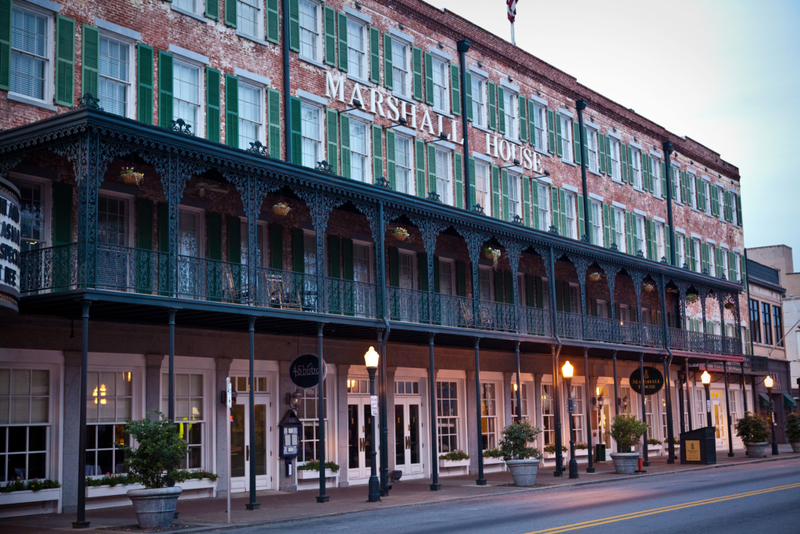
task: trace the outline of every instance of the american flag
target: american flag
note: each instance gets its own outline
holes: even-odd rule
[[[512,24],[515,22],[516,12],[517,0],[506,0],[507,6],[507,13],[508,19]]]

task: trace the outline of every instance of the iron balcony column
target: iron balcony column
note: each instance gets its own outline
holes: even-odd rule
[[[475,377],[476,399],[477,433],[478,478],[475,483],[480,486],[488,484],[484,477],[484,468],[482,452],[483,451],[482,418],[481,393],[479,348],[480,338],[474,338],[475,360]]]
[[[463,161],[462,167],[463,175],[464,191],[459,194],[464,194],[466,199],[465,204],[468,211],[473,210],[475,206],[469,204],[472,200],[470,197],[469,152],[469,135],[467,101],[466,72],[467,68],[465,56],[471,45],[469,40],[464,39],[457,42],[457,50],[459,54],[460,70],[460,92],[462,115]]]
[[[685,373],[679,368],[678,374],[679,406],[679,425],[680,433],[683,434],[686,430],[684,413],[686,412],[685,405],[685,399],[683,386],[685,379]],[[688,384],[687,387],[688,390]]]
[[[668,224],[670,229],[669,236],[665,236],[670,240],[670,258],[667,258],[671,265],[675,266],[676,262],[676,248],[674,238],[674,234],[675,230],[673,225],[672,196],[673,187],[672,182],[671,161],[670,157],[674,147],[670,141],[666,141],[662,144],[665,156],[666,184],[667,189],[666,194],[667,208]]]
[[[320,474],[319,481],[319,494],[316,498],[317,503],[324,503],[329,501],[329,496],[326,495],[325,460],[325,403],[324,372],[323,345],[323,331],[324,323],[320,322],[317,325],[318,377],[318,417],[319,439],[319,470]]]
[[[592,244],[591,233],[589,229],[590,200],[588,194],[587,179],[586,162],[587,156],[584,126],[583,112],[589,103],[584,99],[578,99],[575,104],[578,115],[579,132],[581,159],[581,172],[582,186],[584,201],[584,235],[579,239]]]
[[[731,430],[731,412],[730,407],[729,392],[730,386],[729,382],[727,366],[727,362],[723,360],[723,367],[725,386],[726,414],[727,412],[727,424],[728,442],[729,448],[728,457],[734,457],[733,446]]]
[[[741,376],[740,374],[741,380],[741,393],[743,401],[743,409],[746,414],[748,409],[747,402],[746,387],[744,367],[744,360],[740,364]]]
[[[175,324],[176,308],[169,308],[168,311],[169,336],[168,359],[169,364],[168,373],[168,419],[174,423],[175,419],[175,407],[174,368],[175,346]]]
[[[378,373],[380,373],[379,388],[379,413],[380,435],[380,492],[381,496],[388,496],[392,486],[389,482],[388,453],[390,445],[388,435],[388,397],[387,393],[388,389],[388,384],[386,346],[390,329],[388,326],[385,332],[385,339],[383,345],[383,354],[379,361]]]
[[[672,392],[670,370],[673,358],[672,352],[669,346],[669,342],[666,317],[666,281],[662,272],[659,288],[659,295],[662,324],[662,340],[665,348],[668,354],[665,358],[664,363],[664,371],[667,425],[668,456],[667,463],[669,464],[674,463],[675,458],[674,441],[674,427],[672,407]]]
[[[641,385],[641,397],[642,421],[647,425],[646,416],[646,404],[645,385],[643,365],[643,357],[644,353],[640,352],[639,366]],[[642,438],[642,446],[643,466],[649,466],[648,444],[647,442],[648,436],[646,428]]]
[[[85,518],[85,512],[86,498],[85,494],[86,472],[85,462],[86,456],[86,429],[87,407],[87,383],[88,347],[89,309],[91,302],[87,300],[81,300],[82,312],[82,340],[81,371],[79,421],[78,495],[77,512],[77,519],[73,524],[73,528],[88,528],[90,523]]]
[[[613,353],[613,372],[614,394],[614,416],[619,415],[619,406],[620,402],[619,397],[619,391],[617,373],[617,353],[616,349]]]
[[[381,502],[380,488],[380,484],[378,479],[376,465],[377,461],[376,442],[376,427],[373,415],[370,427],[370,475],[368,485],[368,502]],[[375,381],[376,367],[367,367],[370,384],[370,396],[375,397]],[[320,471],[324,472],[324,467],[320,465]]]
[[[691,413],[691,396],[689,386],[689,358],[687,357],[684,362],[684,370],[686,378],[686,400],[687,404],[686,409],[689,413],[689,417],[687,418],[688,424],[688,432],[693,430],[692,418]]]
[[[517,413],[516,420],[518,423],[521,422],[521,401],[520,366],[520,342],[518,339],[515,344],[516,368],[516,393]]]
[[[574,425],[574,419],[573,415],[574,411],[574,405],[571,393],[571,378],[564,378],[567,392],[569,425],[569,442],[570,446],[569,475],[570,480],[579,478],[577,463],[575,456]]]
[[[249,425],[249,434],[250,448],[255,451],[256,436],[255,431],[255,411],[254,392],[255,388],[254,373],[254,327],[256,318],[252,316],[248,318],[249,344],[249,374],[248,378],[249,390],[249,415],[248,419]],[[249,494],[250,502],[246,504],[246,510],[257,510],[261,504],[256,502],[256,474],[254,458],[256,453],[252,451],[247,460],[249,465]]]
[[[584,394],[586,414],[586,427],[588,451],[588,465],[586,471],[588,473],[594,473],[595,469],[593,465],[593,458],[592,451],[593,445],[592,436],[591,415],[590,404],[587,400],[596,398],[592,395],[591,396],[589,363],[588,356],[588,348],[584,348],[585,387],[585,394]],[[598,416],[600,415],[598,411]]]
[[[559,398],[560,392],[558,386],[558,378],[559,356],[555,346],[551,346],[551,351],[553,370],[553,404],[555,420],[554,445],[555,446],[556,462],[554,476],[559,477],[563,476],[563,462],[562,441],[562,429]]]
[[[438,480],[438,452],[437,429],[436,385],[435,374],[434,349],[434,334],[429,332],[429,353],[430,359],[429,382],[430,425],[431,433],[431,458],[432,480],[430,487],[430,491],[437,491],[441,490],[441,485]]]

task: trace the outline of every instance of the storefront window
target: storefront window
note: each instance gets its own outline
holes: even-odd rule
[[[175,421],[179,428],[179,434],[187,443],[188,447],[186,456],[182,463],[181,469],[201,469],[203,465],[202,457],[203,443],[204,413],[203,397],[204,387],[202,374],[191,374],[175,373]],[[162,374],[162,406],[168,407],[169,374]]]
[[[319,447],[318,388],[316,388],[302,390],[302,396],[298,404],[297,414],[302,423],[303,427],[301,439],[301,457],[297,459],[302,462],[306,462],[319,459]],[[325,418],[326,440],[326,451],[330,451],[330,434],[326,408]],[[327,377],[323,384],[324,390],[324,403],[327,409],[329,398],[329,388]]]
[[[0,482],[18,479],[24,480],[49,477],[48,470],[49,416],[50,372],[46,370],[14,369],[0,369]]]
[[[88,372],[87,402],[86,451],[86,476],[107,475],[117,474],[127,472],[124,464],[125,454],[120,447],[131,443],[125,432],[125,421],[132,418],[133,391],[131,371],[123,372]]]
[[[457,382],[453,381],[446,382],[437,382],[437,428],[439,453],[446,453],[458,450],[458,428],[459,424],[458,413],[458,395]]]
[[[553,393],[553,386],[549,384],[542,384],[542,401],[541,405],[542,409],[544,445],[555,443],[555,427],[554,418]]]
[[[497,417],[496,394],[496,385],[493,383],[481,383],[481,421],[483,440],[483,450],[492,449],[497,448]]]

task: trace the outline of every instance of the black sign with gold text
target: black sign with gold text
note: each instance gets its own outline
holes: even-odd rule
[[[661,372],[657,369],[653,367],[644,367],[644,395],[651,395],[655,394],[663,388],[664,384],[664,378]],[[637,369],[630,375],[630,387],[637,393],[642,394],[642,382],[639,368]]]

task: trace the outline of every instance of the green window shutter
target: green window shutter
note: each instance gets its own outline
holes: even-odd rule
[[[556,311],[564,311],[564,290],[563,292],[564,287],[562,283],[556,280],[555,285],[555,291]]]
[[[709,190],[711,197],[711,212],[713,216],[718,217],[719,215],[719,201],[718,188],[712,185]]]
[[[383,140],[381,127],[373,124],[372,127],[372,146],[373,168],[373,179],[376,184],[379,180],[379,179],[384,177],[383,164]]]
[[[724,191],[723,195],[724,201],[724,220],[730,222],[731,220],[731,200],[729,191]]]
[[[743,291],[747,291],[748,287],[747,268],[746,266],[747,262],[745,257],[741,255],[741,278],[743,285]]]
[[[53,232],[53,242],[54,246],[66,245],[72,243],[72,219],[73,197],[73,187],[69,184],[62,182],[53,182],[53,206],[52,210]]]
[[[576,164],[581,164],[581,159],[580,130],[578,122],[573,121],[573,159]]]
[[[651,260],[654,260],[655,255],[654,250],[654,241],[652,238],[652,231],[653,233],[652,225],[652,221],[645,218],[645,227],[646,249],[646,257]]]
[[[327,108],[325,113],[326,121],[326,133],[327,149],[326,160],[333,170],[334,174],[338,174],[338,167],[337,163],[339,151],[338,134],[339,127],[338,120],[338,113],[334,109]]]
[[[705,273],[711,274],[710,272],[708,243],[701,243],[701,271]]]
[[[505,106],[504,99],[504,89],[500,86],[496,86],[497,94],[497,104],[498,126],[498,132],[503,135],[506,133],[506,129],[504,107]]]
[[[280,24],[279,13],[278,8],[279,0],[266,0],[266,37],[267,41],[279,44],[280,42],[280,36],[279,32]]]
[[[525,301],[524,305],[531,307],[535,306],[535,284],[533,275],[527,274],[524,275],[525,293]]]
[[[8,90],[10,86],[11,43],[12,13],[12,0],[0,0],[0,89],[4,90]]]
[[[428,159],[427,163],[428,167],[428,192],[437,192],[436,155],[436,150],[434,144],[430,144],[426,147],[428,148],[427,153]]]
[[[283,226],[275,224],[269,224],[269,240],[270,262],[270,269],[283,270]]]
[[[162,252],[169,252],[169,207],[167,202],[159,202],[157,209],[157,214],[158,250]]]
[[[391,189],[396,190],[396,162],[395,158],[396,146],[396,135],[394,131],[390,129],[387,129],[386,134],[386,142],[387,152],[386,156],[387,168],[387,179],[389,182]]]
[[[535,105],[532,100],[527,100],[527,115],[528,121],[529,141],[531,146],[536,146],[535,140],[536,132],[535,128],[536,126],[536,120]]]
[[[153,118],[153,48],[137,42],[137,120],[147,124],[152,124]]]
[[[634,186],[635,184],[635,175],[634,164],[633,149],[629,144],[626,148],[627,152],[628,173],[629,179],[629,185]]]
[[[587,233],[585,225],[584,212],[584,199],[583,195],[578,194],[577,197],[578,233],[578,239],[581,239],[582,235]]]
[[[735,205],[736,203],[737,222],[739,226],[742,226],[742,220],[741,201],[741,197],[738,195],[734,195]]]
[[[468,199],[468,203],[467,210],[473,210],[477,203],[476,195],[475,178],[475,164],[476,166],[475,158],[469,156],[468,160],[469,184]]]
[[[336,11],[331,7],[326,5],[323,7],[324,33],[324,63],[331,66],[336,66],[336,53],[337,37],[335,29]]]
[[[55,104],[72,107],[74,99],[74,59],[75,24],[74,20],[59,14],[56,18],[56,48],[55,55],[56,59],[55,74]]]
[[[671,166],[671,171],[670,169],[671,174],[670,176],[672,184],[672,195],[673,201],[679,201],[678,188],[678,172],[676,167]]]
[[[292,152],[291,157],[292,162],[299,165],[302,164],[302,124],[301,115],[302,111],[301,100],[297,97],[290,97],[291,115]]]
[[[520,179],[522,179],[523,214],[523,222],[525,226],[530,227],[530,178],[524,176]]]
[[[354,271],[354,248],[352,239],[346,238],[341,239],[341,253],[343,269],[342,272],[342,277],[347,280],[355,280]]]
[[[666,165],[664,161],[660,161],[660,169],[661,191],[661,197],[666,199],[667,192],[666,169]]]
[[[527,109],[526,100],[524,96],[518,94],[519,128],[519,138],[521,142],[527,142],[528,138],[528,126]]]
[[[546,231],[547,229],[539,227],[539,212],[540,208],[539,203],[539,191],[538,182],[534,181],[531,181],[531,193],[532,215],[533,220],[531,226],[535,229],[539,230]],[[546,205],[541,208],[546,209]]]
[[[705,198],[705,193],[704,182],[702,178],[698,176],[699,177],[695,177],[695,183],[697,195],[697,208],[702,211],[705,211],[706,207]]]
[[[548,145],[548,152],[551,154],[555,154],[556,147],[555,136],[555,127],[554,112],[548,109],[546,112],[547,119]]]
[[[507,169],[502,169],[501,172],[502,203],[502,219],[506,221],[510,221],[511,219],[510,215],[509,198],[509,182],[508,173]]]
[[[554,112],[554,120],[556,143],[556,155],[559,157],[563,157],[562,135],[561,118],[560,114]]]
[[[338,12],[338,66],[340,71],[348,72],[348,63],[349,59],[348,54],[348,30],[347,15],[343,12]]]
[[[304,235],[302,228],[292,228],[292,271],[299,273],[305,273]]]
[[[233,263],[241,263],[242,251],[241,220],[235,216],[228,216],[226,220],[227,232],[227,261]]]
[[[472,85],[472,76],[470,72],[466,72],[466,105],[467,107],[466,112],[466,116],[468,121],[473,121],[473,116]]]
[[[290,50],[297,52],[299,52],[300,48],[299,25],[299,0],[288,0],[289,8],[289,32]]]
[[[459,66],[451,63],[450,68],[451,101],[451,106],[452,114],[457,116],[461,114],[461,99],[460,76],[460,71]]]
[[[339,155],[341,159],[341,165],[340,176],[347,178],[351,178],[351,160],[350,137],[350,117],[346,114],[339,115]],[[372,134],[368,128],[365,132],[366,136]],[[369,146],[369,140],[366,145]],[[329,149],[331,148],[329,144]]]
[[[551,226],[555,227],[557,233],[562,234],[562,227],[560,226],[559,209],[559,189],[555,186],[551,186]]]
[[[399,253],[397,248],[389,246],[388,249],[389,271],[389,285],[393,287],[399,287]]]
[[[429,289],[428,271],[427,258],[427,254],[423,252],[417,253],[417,259],[418,265],[417,265],[419,281],[419,291],[428,291]],[[434,258],[434,266],[437,264]]]
[[[609,241],[607,244],[607,248],[610,248],[612,243],[613,243],[619,248],[621,244],[616,242],[617,238],[616,233],[616,229],[615,210],[609,205]]]
[[[82,30],[82,77],[81,94],[89,93],[99,98],[99,29],[83,23]]]
[[[632,226],[631,215],[629,212],[625,212],[626,239],[626,246],[628,254],[634,255],[637,253],[632,249],[634,248],[633,241],[633,230]]]
[[[559,211],[560,223],[560,228],[564,229],[564,233],[561,235],[566,235],[567,225],[567,220],[566,213],[567,215],[566,204],[566,195],[564,189],[559,189],[559,203],[560,207]]]
[[[491,202],[492,204],[491,209],[492,215],[496,218],[500,218],[500,203],[501,199],[500,194],[500,176],[499,167],[495,165],[491,165]]]
[[[214,260],[222,260],[222,218],[220,214],[212,212],[206,212],[206,229],[207,237],[206,258]]]
[[[219,20],[219,0],[206,0],[205,11],[205,15],[209,18],[215,20]],[[226,3],[226,11],[228,10],[228,6]],[[235,5],[234,8],[235,11]]]
[[[268,112],[268,148],[270,157],[277,159],[281,159],[281,134],[280,111],[280,93],[277,89],[267,88]]]
[[[220,71],[206,66],[206,138],[215,142],[220,142],[221,130],[221,97],[220,93],[221,81]],[[226,143],[231,146],[238,147],[238,113],[233,121],[229,117],[231,101],[229,100],[230,82],[226,75]],[[236,136],[230,138],[230,123],[235,121]],[[232,111],[235,113],[238,109],[238,90],[234,89],[236,92],[236,101],[233,105]]]
[[[488,126],[490,130],[497,130],[497,115],[496,92],[496,83],[489,81],[487,83],[488,116]]]
[[[237,0],[225,0],[224,21],[225,25],[235,28],[237,27],[238,17],[237,10],[238,4]]]
[[[463,297],[467,297],[466,290],[466,263],[457,259],[456,264],[456,291],[458,296]]]
[[[170,127],[172,123],[173,113],[173,57],[170,53],[159,51],[158,63],[159,77],[158,76],[159,85],[158,108],[159,126],[166,128]]]
[[[607,134],[604,138],[604,141],[605,147],[604,147],[606,163],[606,175],[613,178],[614,169],[613,168],[613,161],[611,157],[611,147],[610,138]]]
[[[620,159],[621,175],[621,179],[623,183],[629,183],[627,160],[627,146],[621,143],[619,144],[620,150]]]
[[[342,277],[341,258],[342,249],[345,248],[343,241],[339,236],[333,235],[327,236],[328,268],[329,277],[338,279]],[[352,240],[351,242],[351,251],[352,249]]]
[[[464,198],[463,175],[463,155],[458,152],[454,152],[453,157],[454,155],[454,203],[456,208],[464,209]]]
[[[380,83],[380,53],[379,49],[380,45],[380,31],[376,28],[370,25],[369,30],[370,56],[370,81],[374,83]]]
[[[386,89],[393,90],[393,74],[392,67],[393,69],[392,46],[392,39],[390,35],[384,32],[384,85]]]
[[[421,101],[423,97],[422,90],[422,52],[420,48],[415,46],[416,47],[412,47],[412,97],[417,100]]]
[[[415,148],[415,165],[416,177],[415,175],[416,183],[416,195],[423,199],[426,195],[426,184],[425,161],[425,143],[420,139],[416,139],[414,144]]]
[[[153,201],[145,198],[138,198],[136,201],[136,247],[143,250],[152,250],[153,246]],[[69,228],[69,224],[65,227]],[[56,184],[61,182],[54,182]]]
[[[606,135],[599,133],[597,135],[598,159],[599,163],[598,167],[598,171],[602,174],[606,174],[606,156],[604,148],[605,144],[604,140]]]
[[[536,306],[539,308],[544,308],[545,303],[543,297],[544,291],[543,289],[544,285],[542,277],[538,276],[534,277],[535,288]]]
[[[504,299],[503,282],[503,271],[499,270],[493,270],[494,286],[494,301],[497,302],[502,303]]]
[[[672,248],[671,241],[671,229],[669,225],[664,225],[664,238],[666,258],[668,263],[672,262],[671,261],[671,252]]]
[[[504,277],[505,301],[508,304],[514,304],[513,283],[512,277],[516,274],[508,270],[503,271]]]
[[[730,281],[735,282],[734,278],[735,268],[735,255],[732,251],[727,251],[728,257],[728,268],[727,279]]]
[[[612,237],[610,233],[610,226],[609,217],[610,219],[609,207],[606,203],[602,204],[603,232],[604,244],[607,249],[611,244],[610,238]]]

